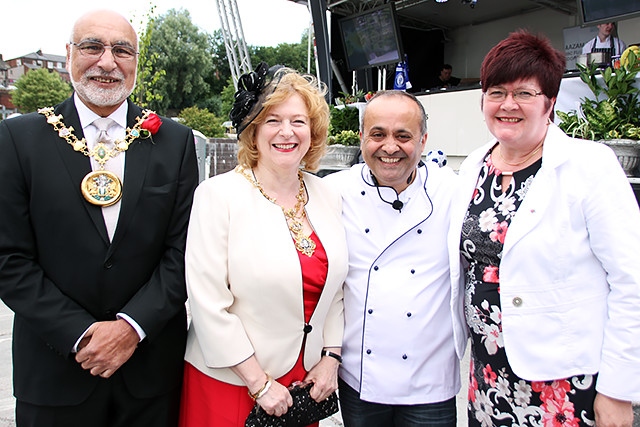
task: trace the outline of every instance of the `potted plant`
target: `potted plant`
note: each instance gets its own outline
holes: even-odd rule
[[[325,155],[321,160],[321,167],[344,168],[350,167],[359,152],[359,146],[360,142],[359,133],[359,110],[355,108],[337,108],[330,105],[330,119],[327,151]]]
[[[596,63],[591,63],[585,66],[578,63],[581,79],[589,88],[596,99],[582,98],[579,111],[574,110],[569,112],[556,111],[560,120],[559,127],[567,134],[577,138],[599,141],[608,145],[614,149],[626,173],[630,176],[637,165],[640,158],[640,101],[638,97],[639,89],[633,86],[637,75],[640,70],[640,63],[638,59],[638,46],[630,46],[623,54],[620,61],[620,67],[615,69],[608,67],[600,72]]]
[[[364,100],[365,93],[361,90],[357,90],[354,94],[350,94],[345,92],[339,92],[340,97],[335,98],[336,105],[346,105],[356,103]]]

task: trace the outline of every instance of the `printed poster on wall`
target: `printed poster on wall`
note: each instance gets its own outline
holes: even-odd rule
[[[597,36],[598,30],[596,26],[584,27],[577,26],[575,27],[570,27],[563,29],[564,47],[566,58],[566,70],[577,70],[576,61],[579,55],[581,55],[584,44]]]

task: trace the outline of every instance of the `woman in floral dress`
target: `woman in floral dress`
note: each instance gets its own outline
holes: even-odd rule
[[[631,402],[640,400],[640,267],[635,255],[640,244],[640,211],[629,184],[614,154],[604,145],[570,138],[550,121],[565,66],[564,55],[554,49],[546,38],[519,31],[496,45],[483,60],[481,75],[483,93],[482,108],[488,128],[495,138],[468,156],[460,169],[461,190],[455,204],[449,241],[454,291],[465,292],[465,312],[472,343],[468,402],[469,426],[542,426],[549,427],[608,426],[631,426],[633,418]],[[463,267],[462,274],[454,267],[459,257]]]

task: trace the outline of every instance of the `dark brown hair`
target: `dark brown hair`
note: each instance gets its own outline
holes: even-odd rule
[[[519,30],[511,34],[491,49],[485,57],[482,64],[480,73],[481,77],[482,91],[486,92],[487,88],[524,79],[536,79],[540,86],[542,92],[549,98],[557,97],[561,80],[565,70],[565,55],[553,47],[548,39],[543,35],[535,35],[523,30]]]

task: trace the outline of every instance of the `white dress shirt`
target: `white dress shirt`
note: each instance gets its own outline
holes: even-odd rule
[[[88,108],[74,92],[74,100],[77,112],[83,129],[83,133],[89,149],[95,146],[98,134],[98,130],[96,126],[91,123],[95,120],[101,117]],[[113,140],[121,140],[125,138],[126,134],[128,106],[127,102],[123,102],[118,109],[108,116],[115,122],[108,130],[109,137]],[[102,207],[102,212],[110,241],[112,241],[116,230],[121,204],[121,199],[118,202],[110,206]],[[124,172],[126,152],[121,152],[119,155],[109,160],[105,166],[106,169],[116,174],[124,186]],[[138,334],[141,342],[146,337],[146,333],[134,319],[124,313],[118,313],[117,317],[123,319],[133,327]],[[99,165],[95,159],[90,158],[92,170],[99,169]],[[74,351],[79,343],[86,333],[86,330],[75,344]]]
[[[88,148],[91,149],[95,146],[98,134],[98,130],[96,126],[91,123],[95,120],[101,117],[92,111],[74,94],[76,107]],[[127,103],[123,102],[120,107],[109,116],[115,123],[108,129],[107,133],[112,140],[123,140],[126,136],[125,131],[127,124]],[[121,205],[121,199],[118,202],[110,206],[102,207],[102,211],[108,233],[109,239],[112,240],[115,233]],[[118,176],[122,183],[124,183],[124,168],[126,152],[122,152],[114,158],[109,159],[105,165],[106,169],[114,173]],[[93,171],[99,169],[99,164],[94,158],[90,158]]]

